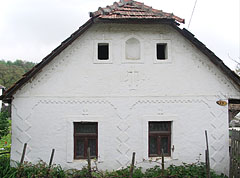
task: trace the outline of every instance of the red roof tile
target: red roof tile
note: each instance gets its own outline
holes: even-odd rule
[[[98,11],[90,13],[91,18],[92,17],[96,17],[102,19],[171,19],[181,23],[184,23],[184,19],[182,19],[178,17],[171,13],[167,13],[160,10],[154,9],[151,7],[139,2],[131,0],[122,0],[119,2],[115,2],[113,5],[109,6],[103,8],[99,7]]]

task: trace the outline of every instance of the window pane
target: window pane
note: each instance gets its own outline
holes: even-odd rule
[[[170,122],[150,122],[149,125],[149,130],[152,131],[169,131],[169,126]]]
[[[166,55],[166,44],[157,44],[157,59],[162,60],[162,59],[166,59],[167,58]]]
[[[98,46],[98,59],[105,60],[109,59],[109,47],[108,43],[99,43]]]
[[[76,156],[80,156],[83,157],[84,155],[84,140],[79,138],[77,138],[76,141],[75,145],[76,143]]]
[[[168,137],[162,137],[161,140],[161,152],[163,148],[164,154],[167,154],[168,152]]]
[[[153,137],[151,135],[149,139],[150,139],[149,145],[150,143],[149,148],[149,153],[152,154],[157,154],[157,137]]]
[[[75,123],[74,125],[75,129],[75,133],[97,133],[97,123]]]
[[[96,139],[89,139],[88,142],[88,147],[90,147],[90,156],[97,156],[96,153]]]

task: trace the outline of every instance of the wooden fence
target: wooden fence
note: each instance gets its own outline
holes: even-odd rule
[[[240,176],[240,131],[234,130],[232,130],[231,138],[231,142],[230,157],[230,169],[229,178],[239,178]]]

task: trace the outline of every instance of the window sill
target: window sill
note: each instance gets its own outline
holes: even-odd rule
[[[172,63],[171,59],[165,59],[161,60],[157,59],[154,59],[154,64],[168,64]]]
[[[80,159],[73,159],[73,162],[86,162],[87,161],[87,157],[86,159],[84,158]],[[92,161],[98,161],[98,159],[94,158],[89,159]]]
[[[154,162],[156,162],[162,160],[162,157],[149,157],[148,160]],[[164,161],[168,161],[177,160],[179,159],[174,159],[170,156],[166,156],[165,158],[164,156]]]
[[[105,60],[94,59],[93,63],[96,64],[112,64],[113,62],[111,59]]]

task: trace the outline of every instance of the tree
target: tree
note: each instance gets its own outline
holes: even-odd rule
[[[35,63],[19,60],[13,61],[15,62],[0,60],[0,85],[2,85],[6,87],[7,88],[11,87],[15,82],[21,78],[23,74],[29,71],[35,64]]]
[[[0,112],[0,139],[4,136],[6,136],[9,132],[9,123],[8,119],[9,117],[9,113],[6,111],[2,112]]]
[[[237,60],[233,59],[228,53],[229,60],[230,59],[234,62],[236,63],[236,67],[235,71],[240,77],[240,61],[240,57],[238,57],[239,59]]]

